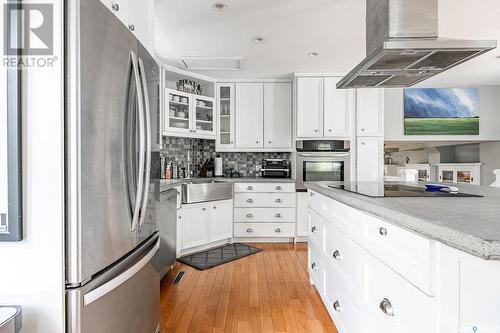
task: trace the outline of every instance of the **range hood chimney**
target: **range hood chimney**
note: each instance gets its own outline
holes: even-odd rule
[[[366,0],[366,43],[367,57],[337,84],[337,88],[398,87],[408,87],[460,64],[497,47],[497,40],[469,40],[438,38],[438,0]]]

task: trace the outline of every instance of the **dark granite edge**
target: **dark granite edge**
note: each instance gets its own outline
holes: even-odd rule
[[[427,220],[419,218],[384,207],[368,201],[369,197],[365,197],[362,195],[345,191],[340,189],[326,188],[318,184],[310,183],[305,183],[305,187],[352,207],[376,217],[394,225],[430,239],[438,241],[446,245],[484,259],[489,260],[500,260],[500,241],[485,240],[459,231],[445,226],[441,226]]]

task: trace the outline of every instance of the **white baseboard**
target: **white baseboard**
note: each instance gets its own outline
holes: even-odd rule
[[[234,239],[233,237],[233,242],[248,243],[289,243],[293,242],[293,238],[285,237],[235,237]]]
[[[305,243],[303,242],[307,243],[308,241],[308,237],[306,236],[298,236],[296,237],[295,238],[295,243]]]
[[[226,239],[225,239],[207,244],[183,250],[181,250],[180,254],[178,257],[206,250],[210,248],[215,247],[226,244],[232,243],[230,238]]]

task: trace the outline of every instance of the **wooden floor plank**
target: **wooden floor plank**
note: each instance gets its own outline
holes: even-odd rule
[[[209,332],[213,333],[232,332],[257,332],[270,333],[287,332],[338,333],[328,314],[315,287],[310,285],[307,267],[307,243],[260,243],[251,245],[262,248],[262,252],[201,272],[177,262],[161,283],[161,310],[160,327],[162,333],[179,332]],[[170,284],[177,273],[182,270],[187,273],[179,285]]]

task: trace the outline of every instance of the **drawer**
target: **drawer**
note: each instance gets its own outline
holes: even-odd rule
[[[425,238],[381,220],[375,217],[365,214],[364,232],[365,244],[365,248],[376,257],[400,274],[409,281],[429,295],[432,295],[431,284],[431,241]]]
[[[322,295],[324,294],[323,285],[323,269],[321,252],[317,249],[315,247],[313,244],[308,244],[308,270],[310,278],[318,291]]]
[[[292,223],[234,223],[234,237],[295,237],[295,225]]]
[[[279,193],[286,192],[295,193],[295,183],[235,183],[234,186],[234,191],[239,193],[254,192],[258,192]]]
[[[339,277],[347,292],[353,297],[357,304],[361,304],[362,292],[361,290],[363,274],[361,256],[362,250],[360,246],[335,227],[326,223],[325,228],[325,261],[327,262],[337,269]]]
[[[339,272],[333,265],[325,264],[324,262],[324,295],[323,299],[339,333],[356,333],[360,332],[361,312],[352,296],[346,291],[343,279],[339,274]],[[377,332],[382,333],[383,331]]]
[[[309,221],[308,240],[314,244],[318,250],[322,253],[324,250],[324,220],[318,213],[311,209],[309,209]]]
[[[295,193],[235,193],[234,198],[234,203],[235,207],[282,207],[295,208]]]
[[[295,223],[295,209],[291,208],[234,208],[234,222],[272,222]]]
[[[316,192],[309,190],[308,191],[308,207],[312,209],[319,213],[321,213],[323,205],[324,196]]]
[[[364,256],[365,281],[364,302],[367,311],[372,314],[381,325],[385,328],[384,332],[399,333],[431,333],[435,331],[434,327],[435,317],[435,306],[434,299],[429,297],[377,259],[366,252]]]
[[[325,198],[323,201],[322,211],[320,212],[325,218],[328,221],[338,229],[342,231],[353,240],[360,242],[363,228],[364,219],[367,215],[360,211],[342,203],[330,198]]]

